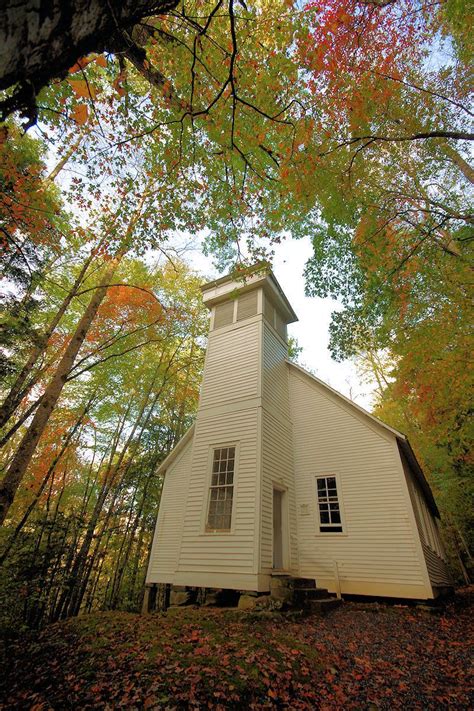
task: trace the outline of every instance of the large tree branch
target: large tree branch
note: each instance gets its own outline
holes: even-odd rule
[[[178,5],[179,0],[81,0],[65,2],[58,0],[35,2],[31,0],[4,0],[0,5],[0,46],[2,50],[0,62],[0,91],[15,86],[13,93],[0,103],[2,118],[19,109],[33,123],[36,117],[36,94],[54,78],[62,78],[79,59],[92,52],[102,53],[112,37],[130,31],[133,26],[144,18],[168,13]]]
[[[318,154],[319,157],[323,157],[335,152],[341,148],[352,146],[361,142],[362,145],[357,148],[356,155],[363,149],[376,142],[405,142],[430,139],[437,139],[442,138],[456,140],[463,140],[474,141],[474,133],[462,131],[451,131],[437,130],[435,131],[429,131],[417,132],[400,136],[396,136],[373,134],[369,134],[361,136],[356,136],[339,142],[331,148]]]

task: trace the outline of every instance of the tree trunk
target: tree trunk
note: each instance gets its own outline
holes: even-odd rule
[[[111,38],[129,30],[144,17],[163,14],[177,6],[179,0],[72,0],[65,2],[58,0],[33,2],[29,0],[7,0],[0,4],[0,44],[2,51],[0,66],[0,91],[19,83],[18,88],[11,97],[0,102],[0,108],[5,116],[18,109],[27,109],[27,115],[34,119],[28,111],[34,107],[35,97],[39,90],[53,78],[65,76],[67,72],[79,59],[92,52],[100,53],[109,47]]]
[[[84,567],[94,535],[98,520],[110,486],[116,467],[112,467],[113,458],[115,455],[122,431],[124,428],[130,405],[119,423],[112,445],[107,469],[103,479],[101,488],[94,506],[91,516],[87,525],[85,534],[74,562],[71,561],[72,565],[69,575],[69,583],[61,595],[57,608],[54,614],[55,620],[69,616],[68,611],[73,605],[78,593],[76,589],[80,587]]]
[[[93,295],[66,349],[55,373],[45,391],[40,406],[37,410],[30,425],[23,438],[16,454],[0,486],[0,525],[4,522],[14,498],[39,441],[49,420],[51,414],[66,382],[67,376],[73,365],[78,352],[81,347],[100,306],[107,292],[107,287],[123,255],[119,255],[110,261],[100,285],[94,290]]]
[[[442,150],[459,169],[463,174],[468,181],[474,184],[474,170],[467,162],[453,147],[446,142],[448,141],[443,141],[442,146]]]
[[[4,426],[11,416],[22,400],[35,384],[34,378],[25,386],[26,381],[38,359],[46,349],[48,342],[69,306],[72,300],[81,286],[87,271],[94,257],[93,252],[84,263],[71,289],[65,298],[52,320],[47,329],[39,339],[37,344],[33,348],[27,361],[17,377],[9,393],[5,399],[0,409],[0,429]]]
[[[95,394],[89,400],[83,409],[78,419],[71,429],[69,430],[59,451],[52,461],[40,486],[33,499],[17,525],[4,550],[0,557],[0,567],[2,566],[15,541],[20,533],[34,508],[39,500],[47,485],[58,463],[67,449],[72,439],[81,426],[83,421],[93,402]]]

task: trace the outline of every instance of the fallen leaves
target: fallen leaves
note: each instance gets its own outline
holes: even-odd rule
[[[441,616],[434,617],[411,607],[394,607],[389,605],[348,603],[327,618],[307,618],[303,623],[284,620],[248,621],[236,612],[186,609],[143,617],[127,613],[104,613],[81,617],[50,626],[33,643],[30,637],[19,641],[8,653],[10,677],[5,688],[6,708],[108,708],[121,709],[200,708],[297,709],[391,711],[397,709],[468,709],[470,680],[467,658],[472,649],[471,603],[466,593]]]

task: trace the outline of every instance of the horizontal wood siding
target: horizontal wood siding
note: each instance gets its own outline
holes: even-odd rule
[[[288,421],[290,416],[288,374],[287,361],[288,353],[287,346],[279,340],[267,324],[264,324],[263,339],[263,407],[272,411],[274,415]]]
[[[421,556],[421,549],[417,548],[408,508],[409,502],[401,472],[393,437],[351,408],[316,382],[300,373],[290,365],[290,395],[293,424],[300,574],[305,577],[315,577],[320,584],[335,590],[334,560],[338,565],[342,591],[372,594],[396,594],[397,585],[406,590],[413,589],[415,598],[426,585]],[[343,533],[319,533],[315,476],[338,474],[339,495],[344,521]]]
[[[250,574],[254,572],[255,503],[256,493],[257,439],[257,407],[218,415],[198,415],[194,437],[192,466],[188,489],[179,564],[179,571],[225,572],[239,574]],[[237,447],[236,469],[234,479],[234,502],[231,533],[208,533],[204,531],[208,502],[210,453],[212,448],[226,445],[234,442]]]
[[[271,570],[273,563],[273,488],[275,484],[286,490],[288,520],[287,525],[287,539],[286,543],[289,555],[288,567],[295,572],[298,567],[297,535],[296,526],[296,506],[293,461],[292,427],[290,417],[288,370],[286,359],[288,355],[287,348],[268,326],[264,323],[263,342],[263,377],[262,469],[261,508],[261,571],[265,573]]]
[[[258,290],[254,290],[250,292],[242,295],[238,297],[237,312],[237,321],[241,321],[251,317],[257,314],[258,300]]]
[[[201,392],[200,407],[210,407],[238,400],[257,397],[258,393],[259,350],[259,323],[253,322],[248,324],[236,325],[234,329],[221,332],[210,332]]]
[[[453,585],[453,582],[445,561],[429,546],[427,544],[423,544],[423,550],[425,557],[431,584],[435,587],[448,587]]]
[[[178,567],[179,556],[186,500],[191,465],[192,445],[192,439],[185,447],[182,453],[170,466],[165,475],[161,500],[150,558],[147,579],[147,583],[160,582],[171,582]]]
[[[444,548],[439,533],[437,523],[426,502],[421,488],[416,480],[406,459],[402,453],[401,458],[418,529],[431,585],[435,587],[445,587],[453,584],[445,558]]]
[[[273,489],[275,484],[286,491],[288,520],[287,525],[288,538],[287,542],[289,554],[288,569],[295,572],[298,570],[298,545],[296,523],[296,504],[292,449],[292,432],[290,423],[285,423],[274,417],[270,412],[263,410],[263,417],[262,438],[263,436],[262,459],[261,546],[261,572],[265,573],[270,572],[273,564]]]

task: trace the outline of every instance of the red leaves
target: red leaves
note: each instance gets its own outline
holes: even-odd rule
[[[322,6],[315,2],[309,2],[306,7],[307,13],[315,17],[311,21],[312,31],[299,41],[299,57],[311,73],[308,85],[321,99],[330,98],[325,109],[333,119],[340,118],[341,110],[348,113],[351,126],[353,130],[366,121],[372,111],[384,108],[400,88],[395,81],[404,75],[404,62],[414,63],[416,52],[421,53],[422,41],[419,19],[412,0],[405,0],[383,8],[371,3],[364,4],[354,0],[327,0]]]
[[[448,610],[447,616],[435,617],[406,606],[396,608],[388,605],[346,603],[338,612],[325,619],[313,618],[295,623],[284,620],[255,622],[218,610],[181,610],[169,616],[141,616],[122,613],[86,616],[50,627],[42,633],[34,649],[21,640],[13,655],[14,677],[8,707],[44,702],[46,708],[72,706],[80,708],[100,706],[158,708],[282,708],[333,711],[362,709],[459,708],[468,708],[466,653],[472,648],[469,627],[470,609]],[[101,644],[97,647],[99,628]]]

